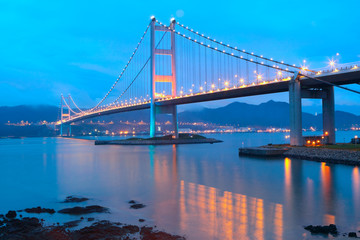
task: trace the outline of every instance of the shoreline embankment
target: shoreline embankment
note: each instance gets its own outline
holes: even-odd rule
[[[333,149],[322,148],[300,147],[290,147],[288,151],[286,151],[283,155],[286,157],[300,159],[322,162],[341,164],[350,165],[356,165],[356,166],[360,165],[360,151],[347,150]]]

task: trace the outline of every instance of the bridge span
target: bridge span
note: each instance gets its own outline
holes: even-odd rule
[[[323,107],[323,131],[330,144],[335,143],[334,96],[334,87],[340,87],[347,84],[360,83],[360,69],[357,63],[339,65],[332,60],[328,69],[315,71],[309,69],[305,66],[298,66],[289,64],[239,49],[206,36],[184,26],[173,19],[168,27],[153,17],[130,59],[118,78],[105,96],[95,107],[85,110],[78,107],[69,94],[68,100],[62,95],[61,119],[58,123],[61,127],[61,136],[63,125],[96,117],[123,112],[150,109],[150,135],[155,136],[156,115],[161,113],[172,114],[173,118],[174,136],[178,137],[177,105],[251,96],[283,92],[289,92],[290,114],[290,141],[292,145],[303,145],[301,115],[301,98],[308,98],[322,99]],[[110,94],[115,92],[116,99],[109,104],[105,104]],[[189,34],[174,30],[176,25]],[[113,90],[120,85],[121,90]],[[74,108],[70,107],[72,102]]]

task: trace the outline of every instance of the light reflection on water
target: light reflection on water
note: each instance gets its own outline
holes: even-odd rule
[[[92,141],[77,139],[45,138],[21,139],[0,139],[0,187],[3,193],[0,199],[0,214],[12,209],[40,206],[58,209],[79,204],[66,205],[59,202],[67,196],[75,194],[92,198],[89,202],[80,205],[99,204],[110,208],[111,214],[90,214],[96,218],[131,223],[137,223],[138,218],[146,218],[145,223],[173,233],[185,235],[191,239],[314,239],[311,235],[303,229],[303,225],[336,223],[342,232],[360,230],[360,175],[358,167],[336,165],[285,158],[269,159],[239,157],[236,150],[244,142],[248,145],[258,145],[285,141],[285,133],[259,134],[225,134],[209,136],[225,140],[218,144],[166,146],[94,146]],[[57,222],[69,221],[78,218],[55,214],[40,216],[48,221]],[[132,198],[147,205],[145,209],[131,210],[127,203]],[[347,137],[354,133],[338,133],[340,138]]]

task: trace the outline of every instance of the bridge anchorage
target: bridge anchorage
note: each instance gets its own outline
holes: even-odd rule
[[[116,113],[146,109],[150,109],[150,136],[154,137],[156,133],[156,117],[160,114],[172,114],[173,136],[178,137],[177,105],[185,104],[282,92],[289,92],[290,114],[290,139],[291,145],[304,145],[302,136],[301,99],[306,98],[322,99],[324,134],[330,144],[335,143],[334,105],[334,86],[358,93],[357,91],[346,88],[342,85],[360,82],[360,72],[359,63],[352,63],[339,65],[331,64],[330,68],[315,71],[302,67],[265,57],[224,43],[183,25],[173,19],[166,25],[152,17],[129,60],[112,86],[100,101],[92,108],[79,108],[70,95],[67,97],[61,96],[61,117],[57,124],[61,126],[60,136],[64,135],[63,126],[68,128],[67,135],[71,135],[71,124],[78,121]]]

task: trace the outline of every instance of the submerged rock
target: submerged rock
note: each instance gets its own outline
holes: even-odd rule
[[[67,203],[76,203],[83,202],[89,200],[88,198],[84,197],[69,196],[62,202]]]
[[[313,234],[329,234],[329,233],[333,235],[337,235],[338,233],[336,225],[332,224],[328,225],[330,226],[316,226],[310,225],[303,228],[309,231]]]
[[[137,221],[142,222],[146,221],[144,220],[146,219],[140,219]]]
[[[145,207],[147,205],[141,204],[134,204],[130,206],[130,208],[135,209],[140,209]]]
[[[131,200],[127,203],[131,204],[135,204],[137,202],[135,200]]]
[[[64,227],[69,228],[75,227],[78,226],[81,221],[82,220],[73,220],[75,221],[70,221],[63,224]]]
[[[81,207],[77,206],[77,207],[70,208],[66,208],[58,211],[59,213],[75,215],[79,215],[93,213],[105,213],[109,212],[109,209],[101,206],[95,205],[90,205],[92,206]]]
[[[34,208],[36,207],[32,208],[26,208],[24,211],[28,213],[36,213],[40,214],[41,213],[45,213],[54,214],[55,212],[55,210],[54,209],[46,208],[41,208],[39,205],[38,207]]]

